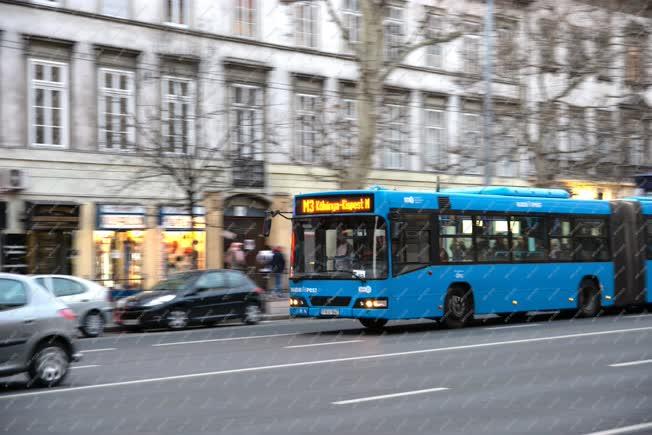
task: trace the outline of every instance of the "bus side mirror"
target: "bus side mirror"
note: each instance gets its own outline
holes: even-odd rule
[[[269,237],[269,236],[271,232],[272,222],[272,218],[271,214],[267,213],[266,214],[263,224],[263,233],[264,237]]]

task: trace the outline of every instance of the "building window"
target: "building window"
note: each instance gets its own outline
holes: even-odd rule
[[[296,151],[296,155],[299,160],[303,162],[314,162],[318,143],[318,128],[319,96],[306,94],[296,94],[296,101],[295,137]]]
[[[469,173],[476,174],[480,173],[482,168],[479,165],[479,158],[481,155],[481,118],[479,114],[475,113],[462,113],[462,140],[461,155],[462,165],[466,168]]]
[[[643,83],[644,71],[643,50],[640,45],[629,45],[626,47],[625,58],[625,80],[627,84],[636,85]]]
[[[303,2],[295,5],[295,22],[296,42],[297,46],[311,48],[318,48],[318,19],[319,5],[311,2]]]
[[[250,85],[234,84],[231,88],[231,107],[232,127],[233,131],[231,133],[233,149],[236,158],[240,158],[254,160],[262,160],[263,140],[263,91],[261,87]]]
[[[360,34],[362,23],[362,17],[359,2],[359,0],[344,0],[342,7],[342,23],[348,34],[348,42],[351,44],[356,44],[361,41]]]
[[[465,27],[467,32],[463,37],[463,57],[464,73],[472,75],[476,75],[480,74],[480,45],[479,24],[472,22],[470,23],[465,23]]]
[[[68,65],[64,63],[41,60],[29,59],[30,87],[30,143],[35,146],[67,147],[68,143],[68,117],[67,112],[68,90]]]
[[[614,125],[612,121],[612,115],[610,110],[596,110],[596,119],[595,123],[596,129],[596,149],[597,159],[604,159],[610,156],[610,152],[613,142],[613,131]]]
[[[99,141],[102,148],[109,150],[126,150],[132,148],[134,142],[134,128],[135,116],[133,72],[114,70],[102,68],[99,72],[99,105],[98,109]]]
[[[427,108],[424,113],[425,143],[425,152],[429,165],[437,169],[443,165],[445,153],[445,111],[442,109]]]
[[[541,19],[539,22],[539,35],[538,40],[540,56],[540,68],[545,71],[556,71],[558,67],[557,56],[556,58],[557,39],[557,35],[560,30],[557,22],[550,19]]]
[[[165,24],[177,26],[188,27],[189,9],[189,0],[166,0],[166,19]]]
[[[129,18],[129,0],[102,0],[102,14],[122,18]]]
[[[496,33],[496,53],[495,66],[496,74],[505,78],[511,78],[512,73],[517,69],[518,49],[517,40],[518,36],[517,31],[517,25],[515,21],[498,22]]]
[[[495,137],[495,172],[497,176],[504,177],[513,177],[518,176],[518,172],[520,157],[516,135],[516,118],[509,116],[502,116],[497,119],[494,135]]]
[[[639,118],[635,116],[629,116],[624,119],[625,138],[626,144],[625,148],[626,156],[626,161],[629,165],[638,166],[645,164],[647,160],[645,149],[645,141],[644,122]]]
[[[386,132],[383,136],[384,144],[384,162],[383,166],[387,169],[406,169],[407,157],[407,148],[409,144],[406,130],[406,126],[408,126],[407,111],[406,107],[401,105],[386,105],[385,108],[387,118],[385,125]]]
[[[431,44],[426,49],[426,63],[429,67],[436,68],[443,68],[443,48],[442,44]],[[435,14],[430,14],[428,18],[428,37],[437,37],[443,33],[443,16]]]
[[[190,154],[194,145],[195,87],[194,80],[175,77],[164,77],[162,81],[162,94],[163,98],[162,105],[162,123],[163,151],[169,153]]]
[[[586,139],[586,128],[585,109],[578,107],[570,107],[569,110],[567,133],[568,131],[568,152],[569,152],[567,160],[572,161],[578,161],[582,159],[588,146]]]
[[[257,34],[257,8],[256,0],[235,0],[236,3],[235,8],[235,24],[234,33],[239,36],[254,38]]]
[[[588,39],[584,30],[573,25],[570,30],[570,45],[567,52],[568,54],[567,62],[570,75],[576,77],[588,73],[587,68],[591,63],[591,58],[589,54]]]
[[[339,158],[343,159],[343,163],[345,163],[354,156],[354,150],[358,147],[357,116],[357,101],[351,98],[344,98],[341,103],[340,116],[341,121],[338,134],[339,150],[338,154]]]
[[[385,59],[390,60],[398,60],[400,54],[403,47],[404,27],[404,7],[393,5],[388,5],[386,11],[386,15],[384,23],[385,33],[384,50],[385,48]]]

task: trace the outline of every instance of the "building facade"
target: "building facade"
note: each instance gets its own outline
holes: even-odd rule
[[[147,287],[171,271],[195,267],[221,267],[225,250],[232,241],[242,241],[249,252],[247,263],[255,269],[255,253],[267,245],[289,247],[291,223],[277,216],[269,239],[261,235],[265,209],[291,211],[292,194],[337,188],[337,171],[325,163],[337,153],[322,140],[331,125],[355,125],[357,64],[324,2],[289,2],[278,0],[1,0],[0,7],[0,223],[2,227],[2,267],[4,271],[72,273],[119,288]],[[612,198],[633,193],[632,174],[652,165],[650,8],[633,11],[599,8],[562,28],[548,29],[546,25],[560,25],[538,1],[497,2],[494,98],[493,183],[511,185],[542,184],[540,161],[554,169],[552,182],[572,189],[576,196]],[[486,5],[480,1],[393,1],[385,20],[387,54],[427,27],[427,35],[464,31],[450,42],[424,46],[410,53],[387,80],[386,114],[369,182],[399,189],[433,190],[438,185],[482,184],[482,22]],[[182,182],[167,176],[145,177],[153,162],[138,152],[145,143],[170,155],[200,155],[204,160],[229,162],[225,165],[207,163],[193,172],[220,181],[202,190],[191,212]],[[614,33],[606,35],[606,46],[626,46],[625,50],[603,61],[599,72],[583,69],[601,52],[600,39],[586,36],[605,15]],[[358,0],[336,0],[333,4],[352,41],[360,40],[361,10]],[[576,3],[552,2],[563,16]],[[569,35],[549,42],[539,37],[552,34]],[[571,90],[562,86],[581,76]]]

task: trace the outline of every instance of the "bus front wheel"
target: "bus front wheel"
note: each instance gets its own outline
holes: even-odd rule
[[[374,319],[363,318],[359,319],[360,323],[366,328],[371,331],[377,331],[382,330],[382,328],[386,325],[387,321],[386,319]]]
[[[445,299],[444,324],[449,328],[455,329],[464,327],[473,319],[474,315],[473,299],[471,290],[460,287],[451,287],[448,292]]]

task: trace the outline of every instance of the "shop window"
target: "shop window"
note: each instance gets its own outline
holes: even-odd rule
[[[513,261],[522,261],[543,260],[546,258],[545,245],[544,220],[540,217],[533,217],[511,217],[510,222],[510,228],[512,236],[512,253]]]
[[[439,258],[440,262],[472,262],[474,258],[473,231],[473,221],[471,216],[441,215],[439,219],[440,247]]]
[[[86,290],[83,285],[75,281],[69,279],[61,278],[52,278],[53,292],[56,297],[67,296],[79,294],[84,293]]]
[[[479,262],[502,262],[509,261],[509,238],[508,221],[507,217],[476,216],[475,220],[476,245]]]
[[[561,218],[552,218],[549,224],[549,232],[550,248],[548,256],[550,260],[563,261],[567,261],[572,260],[572,249],[571,228],[571,223],[569,219]]]
[[[574,259],[578,261],[600,261],[609,260],[610,256],[608,247],[608,243],[606,227],[606,221],[602,219],[576,219],[574,223],[573,234]]]
[[[11,279],[0,278],[0,311],[16,308],[27,304],[27,294],[26,289],[23,283],[17,280]]]
[[[114,288],[132,289],[142,287],[144,232],[139,230],[124,230],[120,231],[94,231],[94,238],[96,253],[95,261],[96,279],[104,286]]]
[[[430,215],[424,214],[401,214],[397,220],[392,220],[392,239],[393,271],[394,275],[398,275],[419,269],[427,266],[431,264],[431,219]]]
[[[163,234],[165,273],[167,274],[205,268],[205,233],[202,231],[165,231]]]

